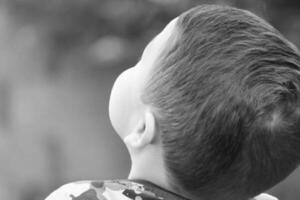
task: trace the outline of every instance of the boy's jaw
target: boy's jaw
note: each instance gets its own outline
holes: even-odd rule
[[[169,44],[167,44],[170,37],[175,30],[178,18],[175,18],[165,27],[163,31],[159,34],[147,45],[139,62],[134,66],[122,72],[116,80],[112,89],[109,105],[109,116],[113,127],[125,143],[129,151],[132,162],[131,171],[129,177],[131,179],[142,179],[147,180],[165,188],[170,189],[167,181],[163,159],[162,149],[160,142],[153,142],[153,139],[157,133],[151,123],[146,116],[146,112],[154,117],[152,113],[151,107],[143,103],[141,99],[141,95],[153,68],[155,62]],[[154,131],[150,131],[152,127]]]
[[[111,123],[115,130],[119,135],[123,139],[128,135],[138,121],[147,106],[143,103],[141,99],[141,95],[149,77],[150,77],[151,72],[155,66],[154,64],[159,57],[162,52],[168,45],[167,43],[168,39],[174,31],[176,23],[178,19],[175,18],[166,26],[162,32],[161,32],[150,42],[148,44],[144,50],[140,60],[136,65],[122,72],[116,80],[113,86],[111,93],[109,104],[109,115]]]

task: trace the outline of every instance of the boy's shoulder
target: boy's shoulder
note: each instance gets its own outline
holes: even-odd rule
[[[178,195],[163,189],[149,182],[145,181],[118,180],[93,180],[91,181],[81,181],[69,183],[62,186],[50,194],[45,200],[187,200],[187,199]],[[261,194],[252,200],[276,200],[278,199],[266,194]]]
[[[165,198],[156,194],[143,184],[137,182],[126,180],[107,180],[103,181],[82,181],[70,183],[64,185],[59,188],[49,195],[45,200],[141,200],[145,199],[158,200],[164,200]]]

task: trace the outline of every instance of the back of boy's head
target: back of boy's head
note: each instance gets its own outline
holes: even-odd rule
[[[299,51],[277,31],[263,20],[246,11],[229,7],[209,5],[194,8],[182,14],[176,23],[177,28],[163,54],[156,64],[142,96],[144,102],[152,106],[157,120],[158,129],[161,134],[166,168],[171,186],[175,189],[181,189],[192,196],[207,199],[245,199],[261,193],[279,182],[292,172],[298,166],[300,155],[300,113],[299,100],[300,78],[300,62]]]

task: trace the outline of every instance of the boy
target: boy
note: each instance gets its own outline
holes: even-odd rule
[[[298,50],[270,25],[250,12],[225,6],[205,5],[189,10],[170,22],[163,31],[152,40],[144,50],[141,60],[133,67],[122,73],[117,79],[112,90],[109,109],[110,117],[113,127],[126,144],[131,157],[132,165],[128,180],[83,182],[67,184],[50,195],[46,200],[126,200],[157,199],[174,200],[178,199],[205,200],[241,200],[250,199],[280,182],[298,166],[300,154],[300,109],[299,105],[300,69],[300,58]],[[260,195],[254,199],[275,199],[267,195]]]

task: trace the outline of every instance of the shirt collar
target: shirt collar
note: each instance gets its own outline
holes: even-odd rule
[[[153,193],[160,197],[161,197],[165,200],[189,200],[187,198],[173,192],[167,190],[159,186],[155,185],[155,184],[145,180],[135,179],[134,180],[130,180],[130,181],[141,184],[144,186],[145,190]]]

